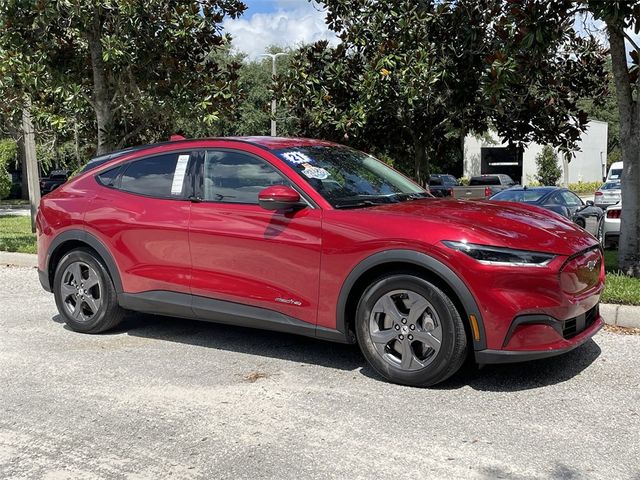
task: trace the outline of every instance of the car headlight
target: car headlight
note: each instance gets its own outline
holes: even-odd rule
[[[498,265],[538,267],[546,266],[555,257],[552,254],[537,252],[513,249],[474,244],[456,241],[442,241],[448,247],[462,252],[481,263],[489,265]]]

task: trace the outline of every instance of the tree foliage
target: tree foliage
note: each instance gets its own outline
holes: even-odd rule
[[[10,86],[13,91],[31,93],[35,100],[53,106],[49,119],[64,128],[66,122],[82,123],[81,127],[95,129],[99,153],[137,140],[141,141],[171,132],[179,116],[190,115],[194,123],[213,124],[235,103],[238,63],[228,63],[223,68],[212,59],[216,51],[230,40],[222,31],[221,23],[226,16],[237,17],[246,8],[240,0],[57,0],[36,3],[30,0],[6,0],[0,4],[0,47],[5,53],[0,63],[9,65],[13,73]]]
[[[640,31],[640,0],[614,0],[607,2],[592,0],[586,0],[582,2],[595,18],[606,22],[610,50],[612,71],[615,84],[618,110],[620,142],[623,163],[622,186],[622,201],[621,226],[619,246],[619,266],[627,274],[640,277],[640,47],[627,32],[631,29],[637,35]]]
[[[10,139],[0,140],[0,199],[8,198],[11,188],[11,178],[8,170],[10,163],[15,162],[17,151],[16,143]]]
[[[328,24],[339,36],[343,43],[332,49],[325,41],[303,48],[292,60],[292,74],[283,81],[283,88],[304,130],[308,133],[381,149],[390,148],[413,153],[412,172],[417,179],[424,180],[432,162],[438,163],[447,151],[470,131],[482,133],[491,125],[504,137],[514,143],[534,141],[567,150],[573,150],[589,119],[577,101],[586,96],[599,98],[604,90],[604,50],[595,39],[578,35],[572,27],[572,16],[567,13],[567,2],[481,0],[401,1],[383,4],[378,0],[326,0]]]
[[[559,165],[558,157],[552,146],[545,145],[540,153],[536,157],[537,174],[536,179],[541,185],[552,186],[556,186],[562,175],[562,171]]]

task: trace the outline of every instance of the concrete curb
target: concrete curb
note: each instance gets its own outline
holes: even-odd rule
[[[37,268],[37,255],[25,253],[9,252],[0,251],[0,266],[15,266]]]
[[[630,328],[640,328],[640,306],[634,306],[600,303],[600,312],[606,324]],[[10,265],[15,266],[37,268],[37,256],[33,254],[6,252],[0,251],[0,266]]]
[[[621,305],[613,304],[606,304],[600,303],[600,312],[606,324],[630,328],[640,328],[640,306]]]
[[[28,204],[24,205],[4,204],[0,204],[0,211],[1,209],[12,210],[30,210],[30,205]]]

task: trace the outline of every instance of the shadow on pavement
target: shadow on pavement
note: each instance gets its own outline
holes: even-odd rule
[[[480,391],[505,392],[512,392],[533,389],[561,383],[569,380],[578,375],[592,364],[601,355],[601,349],[592,339],[579,347],[563,355],[540,360],[518,363],[498,365],[489,365],[479,368],[475,365],[466,365],[458,374],[436,387],[443,389],[455,389],[467,386]]]
[[[177,318],[130,313],[117,328],[101,335],[128,335],[166,341],[176,342],[208,348],[244,353],[349,371],[359,370],[361,374],[379,381],[385,381],[368,364],[356,345],[338,344],[295,335]],[[592,339],[567,354],[542,360],[504,365],[489,365],[479,368],[470,360],[456,375],[434,388],[446,390],[452,390],[469,386],[475,390],[493,392],[512,392],[538,388],[564,382],[578,375],[596,360],[602,351]],[[65,323],[57,314],[52,320],[58,323]]]

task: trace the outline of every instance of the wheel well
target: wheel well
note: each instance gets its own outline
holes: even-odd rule
[[[355,282],[348,295],[345,310],[346,325],[348,330],[349,335],[354,334],[355,330],[355,321],[357,306],[362,295],[368,286],[376,279],[384,275],[399,274],[412,274],[430,282],[447,294],[456,307],[463,321],[468,342],[471,344],[471,328],[469,324],[468,316],[460,299],[453,289],[439,275],[428,269],[412,263],[404,262],[391,262],[377,265],[366,271]]]
[[[52,253],[49,260],[48,269],[49,284],[53,287],[55,273],[57,266],[64,255],[73,250],[80,248],[84,248],[92,251],[97,258],[104,263],[104,261],[97,251],[88,244],[79,240],[68,240],[59,245]]]

